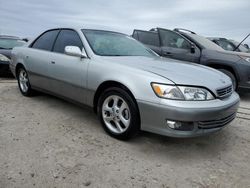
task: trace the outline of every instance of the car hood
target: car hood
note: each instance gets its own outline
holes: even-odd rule
[[[165,58],[157,57],[134,57],[125,56],[121,57],[104,57],[105,60],[110,61],[138,69],[153,73],[160,76],[172,81],[173,82],[178,85],[185,85],[202,86],[214,91],[219,88],[222,88],[231,85],[232,83],[229,77],[222,73],[214,69],[197,64]]]
[[[228,51],[224,50],[226,51],[220,51],[220,53],[228,54],[233,55],[243,56],[246,57],[250,57],[250,56],[249,52],[240,52],[232,51]]]

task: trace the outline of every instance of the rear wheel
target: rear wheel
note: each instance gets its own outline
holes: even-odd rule
[[[105,91],[100,97],[98,103],[98,115],[103,126],[105,131],[111,136],[122,140],[126,140],[134,136],[139,132],[140,128],[139,112],[138,111],[137,106],[133,99],[125,90],[118,88],[110,88]]]
[[[220,69],[218,70],[222,72],[231,78],[233,85],[234,90],[237,90],[237,81],[234,75],[234,74],[227,70],[223,69]]]
[[[24,96],[32,96],[34,94],[34,90],[32,90],[29,80],[27,72],[27,71],[22,67],[18,69],[17,74],[18,85],[21,92]]]

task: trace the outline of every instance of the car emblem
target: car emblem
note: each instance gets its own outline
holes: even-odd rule
[[[225,81],[221,79],[220,81],[224,84],[227,83]]]

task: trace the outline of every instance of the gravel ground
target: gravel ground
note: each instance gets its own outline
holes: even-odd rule
[[[92,110],[88,108],[83,108],[50,96],[42,94],[31,98],[22,97],[14,80],[1,78],[0,83],[0,188],[26,187],[88,187],[101,188],[106,187],[110,188],[115,187],[153,187],[170,188],[174,187],[187,188],[192,187],[211,188],[236,187],[243,188],[250,187],[250,94],[241,95],[242,100],[237,119],[222,131],[209,136],[189,139],[175,139],[144,132],[137,137],[127,142],[118,141],[106,135]]]

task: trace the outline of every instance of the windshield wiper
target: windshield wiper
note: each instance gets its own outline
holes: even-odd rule
[[[13,49],[11,48],[6,48],[0,47],[0,49],[9,50]]]
[[[125,56],[123,55],[115,55],[111,54],[113,55],[104,55],[107,56]]]

